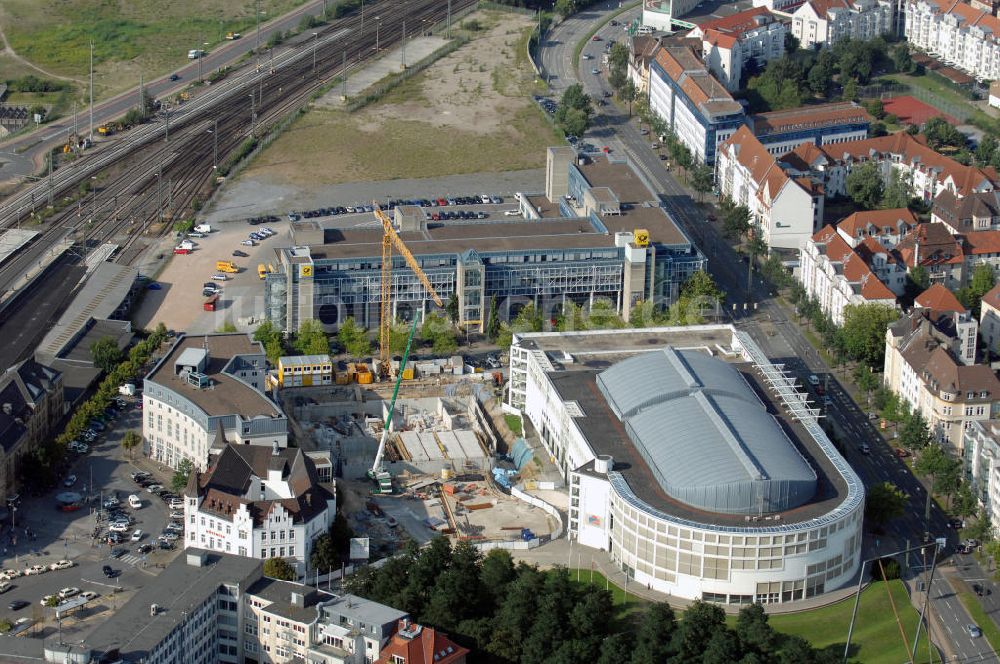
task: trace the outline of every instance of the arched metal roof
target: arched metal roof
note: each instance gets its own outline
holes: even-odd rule
[[[691,506],[715,512],[755,514],[787,510],[807,502],[814,496],[818,477],[734,366],[699,351],[668,348],[638,355],[618,363],[598,375],[597,384],[660,485],[669,495]]]

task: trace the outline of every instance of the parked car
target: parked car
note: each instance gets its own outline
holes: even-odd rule
[[[116,559],[120,558],[126,554],[128,550],[123,547],[114,547],[111,552],[111,557]]]
[[[235,257],[247,257],[250,255],[240,250],[236,250],[231,253]]]
[[[76,565],[76,563],[70,560],[64,560],[60,560],[49,565],[49,569],[54,571],[57,570],[67,569],[72,567]]]
[[[132,542],[137,542],[141,540],[144,534],[141,529],[136,529],[132,534],[130,538]]]
[[[98,593],[91,591],[85,591],[80,593],[80,597],[87,601],[91,601],[99,596]]]
[[[30,605],[30,602],[22,599],[11,601],[7,608],[12,611],[17,611],[25,608]]]
[[[77,476],[71,474],[65,479],[63,483],[65,487],[71,487],[75,485],[77,481]]]
[[[112,578],[115,576],[115,572],[110,565],[103,565],[102,571],[106,578]]]
[[[24,572],[24,576],[36,575],[44,574],[47,570],[47,568],[41,565],[34,565],[26,568]]]
[[[67,587],[60,590],[58,594],[59,598],[63,600],[76,596],[80,593],[80,589],[76,587]]]

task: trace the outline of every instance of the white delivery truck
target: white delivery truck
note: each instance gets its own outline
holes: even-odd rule
[[[119,388],[119,393],[124,396],[135,396],[136,392],[136,386],[131,383],[121,384]]]
[[[193,230],[200,233],[208,233],[212,232],[212,227],[208,224],[200,224],[195,226]]]

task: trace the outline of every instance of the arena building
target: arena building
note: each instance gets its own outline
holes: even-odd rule
[[[516,195],[516,215],[476,221],[439,221],[432,218],[434,208],[405,205],[393,209],[395,228],[443,301],[458,297],[460,326],[483,331],[494,297],[502,320],[509,320],[529,301],[553,319],[569,301],[587,308],[598,298],[606,299],[626,318],[636,301],[651,301],[664,308],[676,300],[681,284],[695,271],[706,268],[707,261],[663,207],[651,183],[626,158],[600,153],[580,153],[569,147],[549,147],[544,191]],[[275,249],[276,270],[265,278],[265,314],[280,329],[294,332],[304,320],[317,319],[330,331],[349,316],[366,328],[378,325],[381,299],[381,229],[370,223],[343,228],[336,217],[321,221],[310,219],[291,222],[293,246]],[[394,260],[391,297],[393,317],[406,321],[437,309],[417,276],[398,255]]]
[[[511,350],[509,402],[528,418],[554,461],[563,471],[569,490],[569,536],[579,544],[607,551],[616,564],[635,582],[680,597],[735,604],[787,602],[818,595],[847,584],[858,570],[862,545],[864,486],[818,425],[816,414],[794,378],[769,361],[749,335],[730,326],[709,326],[515,335]]]

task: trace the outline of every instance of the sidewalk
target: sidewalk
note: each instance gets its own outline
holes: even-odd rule
[[[559,565],[586,570],[591,567],[605,576],[610,582],[636,597],[652,602],[667,602],[673,609],[686,610],[694,601],[653,590],[633,581],[629,583],[625,575],[606,552],[579,545],[571,546],[564,537],[535,549],[509,551],[514,559],[536,564],[543,569],[552,568]],[[842,588],[820,596],[783,604],[768,604],[763,607],[768,614],[781,614],[802,612],[835,603],[851,597],[857,590],[857,576],[850,583]],[[742,607],[738,605],[720,605],[729,614],[737,614]]]

